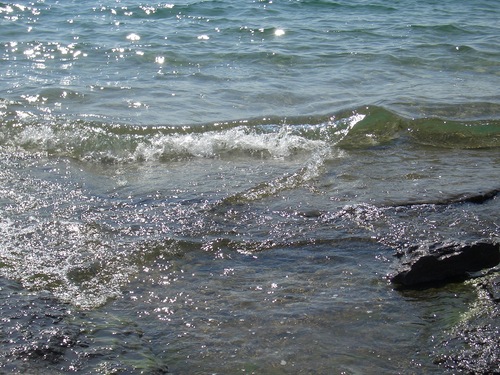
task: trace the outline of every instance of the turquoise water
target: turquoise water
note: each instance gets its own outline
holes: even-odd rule
[[[477,301],[475,288],[461,283],[419,291],[397,291],[384,277],[393,268],[395,250],[427,242],[490,240],[498,238],[498,196],[482,204],[461,203],[460,198],[500,188],[500,86],[499,5],[493,1],[458,2],[452,1],[219,1],[209,0],[163,3],[46,1],[0,2],[0,267],[1,369],[7,373],[132,373],[217,374],[320,374],[441,373],[454,370],[442,366],[440,344]]]

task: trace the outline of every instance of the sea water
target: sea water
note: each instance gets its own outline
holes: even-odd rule
[[[476,300],[474,288],[460,283],[418,291],[399,291],[385,279],[396,259],[395,251],[424,243],[498,239],[498,197],[478,206],[459,199],[500,188],[500,43],[500,5],[495,2],[338,0],[250,1],[201,0],[160,2],[43,1],[0,2],[0,250],[2,339],[2,371],[17,373],[76,373],[273,374],[443,373],[436,348]]]

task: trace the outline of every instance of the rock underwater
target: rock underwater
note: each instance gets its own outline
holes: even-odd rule
[[[494,267],[500,263],[500,243],[492,241],[479,241],[472,243],[441,243],[427,244],[409,249],[405,255],[400,255],[401,259],[396,271],[389,275],[391,282],[408,287],[416,286],[427,283],[438,282],[442,282],[446,280],[460,277],[464,277],[471,273]]]

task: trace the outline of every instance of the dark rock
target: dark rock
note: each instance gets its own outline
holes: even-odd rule
[[[482,204],[486,203],[491,200],[495,199],[500,193],[500,189],[493,189],[483,193],[471,194],[463,194],[456,196],[450,197],[446,197],[442,199],[431,201],[423,201],[417,202],[403,203],[396,206],[403,207],[407,206],[428,205],[430,204],[439,206],[443,205],[462,204],[470,203],[471,204]]]
[[[482,204],[490,200],[495,198],[500,192],[500,189],[495,189],[485,193],[467,196],[464,197],[456,200],[456,201],[452,203],[467,203]]]
[[[500,261],[500,244],[491,242],[477,242],[469,244],[454,243],[448,244],[434,244],[421,246],[407,253],[406,258],[402,258],[403,262],[397,271],[388,277],[394,283],[406,286],[415,286],[421,284],[435,282],[440,282],[452,278],[465,277],[469,273],[496,266]]]

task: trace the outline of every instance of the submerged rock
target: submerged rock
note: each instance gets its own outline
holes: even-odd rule
[[[155,375],[168,373],[168,368],[161,358],[157,357],[139,328],[131,326],[128,320],[97,311],[78,311],[70,305],[60,302],[49,293],[44,291],[30,292],[24,289],[19,283],[0,277],[0,374],[8,373],[23,374],[57,374],[78,372],[84,374],[107,373],[134,374],[145,373]]]
[[[496,198],[500,193],[500,189],[493,189],[488,191],[480,193],[470,194],[462,194],[460,195],[433,201],[425,201],[405,203],[396,206],[402,207],[406,206],[429,205],[431,204],[441,206],[445,205],[464,204],[470,203],[471,204],[483,204],[487,202]]]
[[[0,327],[0,359],[2,369],[8,372],[31,373],[38,373],[41,368],[47,370],[47,366],[60,365],[68,352],[77,347],[84,345],[84,337],[79,327],[73,324],[67,318],[71,315],[69,306],[58,302],[50,294],[42,292],[38,293],[30,293],[24,290],[16,282],[0,278],[0,319],[3,323]]]
[[[490,282],[486,285],[486,289],[490,295],[491,299],[496,303],[500,302],[500,276],[498,276],[493,279],[489,281]]]
[[[470,273],[493,267],[500,263],[500,244],[493,242],[484,241],[469,244],[457,243],[424,245],[410,249],[395,272],[389,276],[390,280],[394,283],[406,286],[415,286],[420,284],[444,281],[451,278],[463,277]]]
[[[450,338],[439,345],[440,349],[445,349],[448,353],[442,354],[435,359],[435,363],[455,372],[469,374],[500,374],[500,353],[498,345],[498,339],[500,332],[497,322],[495,325],[495,318],[490,318],[491,322],[487,324],[475,326],[472,322],[470,326],[466,324],[456,328]]]
[[[469,311],[462,315],[463,319],[455,326],[448,330],[443,340],[435,346],[435,357],[434,362],[455,373],[476,374],[500,374],[500,347],[497,342],[500,335],[500,305],[497,294],[500,281],[500,276],[497,271],[472,280],[467,283],[477,289],[478,299],[470,307]]]

